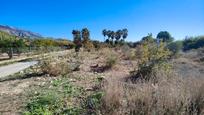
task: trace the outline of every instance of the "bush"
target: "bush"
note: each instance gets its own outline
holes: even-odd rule
[[[167,48],[175,55],[176,55],[180,52],[178,51],[181,51],[183,47],[183,42],[181,41],[174,41],[176,42],[172,42],[167,45]]]
[[[110,54],[112,55],[109,55],[106,59],[106,66],[107,68],[111,68],[115,65],[117,64],[118,59],[116,55]]]
[[[53,58],[51,59],[50,57],[49,59],[47,58],[43,60],[42,60],[40,64],[40,67],[43,73],[48,74],[51,76],[56,76],[68,74],[70,71],[71,73],[71,70],[69,64],[65,61],[67,60],[61,60]]]
[[[87,41],[83,43],[84,47],[87,51],[91,51],[94,47],[93,43],[91,41]]]
[[[128,60],[132,60],[136,59],[136,57],[135,50],[130,48],[127,44],[126,44],[122,46],[121,49],[122,52],[125,59]]]
[[[90,115],[96,115],[100,113],[99,111],[101,108],[102,98],[104,94],[103,92],[97,92],[93,94],[92,94],[86,98],[85,102],[84,100],[84,105],[83,105],[85,110],[86,110],[87,113],[85,114]]]
[[[160,69],[164,70],[168,70],[170,67],[170,66],[167,62],[167,60],[171,54],[171,52],[167,49],[165,47],[164,43],[161,43],[158,45],[155,43],[144,42],[137,48],[136,55],[138,59],[138,69],[132,73],[134,78],[139,78],[147,80],[150,80],[152,76],[155,76],[156,72],[154,71]]]
[[[27,104],[27,109],[30,110],[24,113],[26,115],[33,115],[37,114],[48,115],[54,114],[54,111],[58,109],[60,108],[58,107],[62,106],[61,103],[62,105],[62,100],[59,99],[59,97],[57,97],[58,95],[54,93],[48,93],[50,94],[46,94],[38,96],[35,98],[31,100],[32,101]]]
[[[101,109],[103,115],[109,115],[149,115],[153,114],[158,115],[200,115],[204,114],[204,85],[203,78],[195,78],[191,77],[187,78],[183,78],[173,73],[166,74],[166,72],[158,71],[157,76],[159,80],[155,85],[154,81],[142,82],[138,82],[134,84],[127,82],[117,82],[114,80],[109,80],[109,84],[104,87],[105,94],[102,98],[103,105]]]
[[[183,42],[184,47],[183,50],[185,51],[193,49],[197,49],[203,47],[204,47],[204,36],[200,36],[196,37],[192,37],[186,38]]]

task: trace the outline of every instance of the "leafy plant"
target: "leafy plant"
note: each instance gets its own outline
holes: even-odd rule
[[[102,98],[104,94],[103,92],[98,92],[94,93],[87,97],[85,101],[83,106],[85,107],[83,108],[87,110],[87,114],[95,115],[95,114],[99,113],[99,109],[101,108],[102,102]]]
[[[153,76],[156,77],[155,69],[156,70],[160,70],[160,69],[168,71],[170,67],[170,66],[167,62],[167,60],[171,54],[171,53],[166,47],[165,49],[165,44],[161,42],[160,44],[153,43],[147,42],[145,42],[137,48],[137,50],[136,54],[138,59],[139,59],[138,64],[139,62],[137,71],[133,72],[134,73],[134,77],[139,78],[145,79],[146,80],[150,80],[152,75]]]
[[[28,103],[27,104],[25,109],[24,115],[49,115],[58,114],[79,115],[81,114],[83,110],[81,107],[82,106],[76,106],[72,100],[75,98],[79,97],[83,93],[83,89],[79,87],[74,86],[71,84],[69,82],[67,78],[59,78],[61,79],[54,80],[44,88],[40,90],[39,90],[35,93],[31,95],[32,97]]]
[[[178,51],[181,51],[183,47],[183,42],[181,41],[174,41],[176,42],[172,42],[167,45],[167,48],[175,55],[176,55],[180,52]]]

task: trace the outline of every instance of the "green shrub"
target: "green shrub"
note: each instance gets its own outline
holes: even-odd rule
[[[79,115],[81,114],[83,110],[80,105],[78,106],[76,106],[75,102],[71,100],[73,100],[83,94],[83,89],[79,87],[76,87],[69,83],[68,79],[64,78],[59,79],[55,80],[54,80],[44,88],[40,90],[34,90],[34,96],[32,92],[31,96],[32,96],[30,100],[27,104],[25,109],[24,115],[59,115],[63,114],[74,115]]]
[[[49,91],[44,91],[37,94],[27,103],[26,108],[25,115],[51,115],[59,113],[60,109],[60,107],[61,107],[63,103],[62,100],[61,95],[58,95],[55,91],[51,91],[47,90]]]
[[[86,98],[86,99],[83,106],[84,106],[85,111],[86,109],[87,114],[95,115],[99,114],[99,111],[101,107],[102,103],[102,98],[104,94],[103,92],[97,92],[93,94],[92,94]]]
[[[197,49],[203,47],[204,47],[204,36],[200,36],[196,37],[190,37],[186,38],[183,42],[184,47],[183,50],[185,51],[193,49]]]
[[[159,69],[165,70],[169,70],[170,66],[167,62],[167,60],[171,54],[171,52],[167,49],[165,47],[164,43],[160,43],[158,46],[156,43],[144,42],[137,48],[137,52],[136,53],[138,60],[138,69],[132,73],[134,74],[133,76],[137,78],[141,78],[146,80],[150,80],[151,78],[151,77],[156,75],[155,70],[161,70]]]
[[[183,47],[183,42],[181,41],[174,41],[176,42],[172,42],[167,45],[167,48],[175,55],[176,55],[180,52],[178,51],[181,51]]]

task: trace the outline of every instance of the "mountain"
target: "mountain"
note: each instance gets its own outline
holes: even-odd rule
[[[29,31],[16,28],[9,26],[0,25],[0,31],[2,31],[7,33],[11,35],[17,36],[23,38],[32,38],[30,39],[37,38],[42,38],[42,36],[40,34],[31,32]]]

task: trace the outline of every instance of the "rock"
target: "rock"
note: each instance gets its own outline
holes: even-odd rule
[[[93,88],[86,88],[85,91],[93,91]]]
[[[76,82],[76,80],[72,79],[68,80],[71,82]]]
[[[20,71],[20,74],[23,74],[24,72],[25,71]]]

